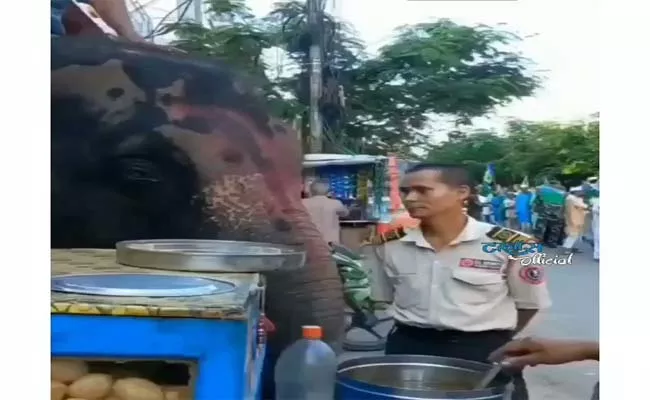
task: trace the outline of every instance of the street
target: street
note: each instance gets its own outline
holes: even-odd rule
[[[567,338],[589,340],[599,340],[599,264],[591,259],[591,248],[585,245],[581,248],[585,251],[574,256],[573,265],[565,266],[547,267],[546,272],[553,303],[552,307],[536,317],[522,334],[551,338]],[[585,362],[561,366],[540,366],[526,369],[525,374],[531,400],[589,400],[593,387],[598,380],[598,364],[594,362]],[[382,353],[347,352],[341,356],[342,360],[368,355],[377,355]],[[365,332],[350,332],[358,340],[363,340]],[[381,334],[387,333],[391,326],[382,326]]]

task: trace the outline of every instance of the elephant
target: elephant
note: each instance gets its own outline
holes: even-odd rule
[[[307,255],[305,268],[290,272],[267,273],[266,314],[277,329],[268,339],[267,356],[272,363],[283,349],[301,336],[300,325],[322,325],[325,339],[338,351],[344,330],[344,304],[341,283],[328,247],[311,221],[301,202],[301,151],[297,133],[270,116],[252,78],[240,75],[221,61],[204,59],[153,45],[132,43],[105,37],[52,37],[51,43],[51,248],[114,248],[116,242],[124,240],[176,238],[256,241],[303,246]],[[270,398],[272,371],[265,370],[265,398]]]

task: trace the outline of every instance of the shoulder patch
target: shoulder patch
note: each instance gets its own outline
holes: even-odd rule
[[[512,242],[538,242],[533,236],[529,235],[507,228],[500,227],[495,225],[490,231],[486,233],[488,237],[495,240],[495,241],[511,243]]]
[[[364,244],[375,245],[381,245],[391,241],[398,240],[406,236],[406,230],[402,227],[397,228],[382,234],[377,234],[373,236],[366,240]]]

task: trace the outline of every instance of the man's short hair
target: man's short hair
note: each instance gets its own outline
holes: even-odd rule
[[[312,182],[310,186],[310,191],[312,195],[326,195],[329,191],[329,183],[326,181],[317,179]]]
[[[441,181],[446,184],[454,187],[467,186],[471,189],[474,187],[471,176],[466,166],[461,164],[424,163],[420,163],[413,166],[406,170],[405,174],[428,170],[440,172]]]

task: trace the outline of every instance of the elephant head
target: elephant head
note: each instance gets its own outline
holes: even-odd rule
[[[197,238],[270,242],[305,246],[308,264],[300,271],[270,273],[267,277],[267,314],[277,327],[277,332],[270,340],[270,350],[278,351],[300,336],[300,324],[317,324],[323,326],[326,338],[335,341],[341,337],[343,326],[343,305],[341,285],[327,246],[311,222],[300,200],[301,180],[301,154],[296,134],[281,123],[272,119],[252,86],[222,63],[197,59],[151,46],[94,38],[52,38],[51,92],[52,102],[52,248],[111,248],[120,240],[168,238]]]

